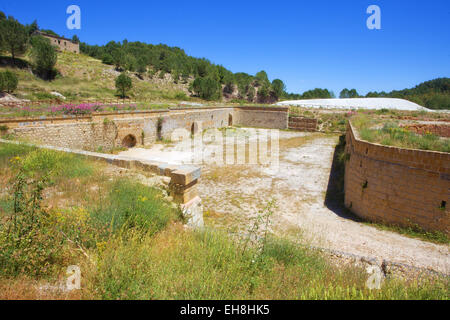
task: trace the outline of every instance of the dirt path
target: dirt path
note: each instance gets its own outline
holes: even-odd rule
[[[312,245],[362,256],[367,256],[434,270],[450,274],[449,246],[430,243],[406,237],[392,232],[379,230],[375,228],[340,216],[328,208],[324,204],[334,150],[338,140],[338,136],[287,132],[281,131],[280,136],[280,158],[278,170],[271,170],[267,167],[252,165],[219,166],[207,163],[202,165],[203,170],[199,189],[204,205],[205,222],[210,225],[221,227],[233,232],[245,232],[251,223],[251,218],[256,216],[259,210],[263,209],[270,199],[274,199],[277,206],[274,210],[272,228],[275,233],[295,239],[303,239]],[[142,149],[132,149],[122,154],[149,159],[169,159],[173,162],[180,163],[187,159],[186,154],[177,154],[174,146],[157,147],[150,150]],[[216,148],[212,145],[206,145],[205,149]]]

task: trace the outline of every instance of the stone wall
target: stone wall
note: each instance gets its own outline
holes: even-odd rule
[[[318,120],[313,118],[295,117],[289,117],[289,129],[298,131],[315,132],[317,131]]]
[[[50,40],[51,44],[57,47],[59,51],[66,51],[76,53],[80,53],[79,44],[80,43],[76,43],[72,42],[72,40],[65,38],[39,32],[35,32],[38,34]]]
[[[360,140],[350,123],[347,130],[346,143],[347,160],[345,171],[345,204],[354,214],[365,219],[372,221],[404,226],[417,225],[426,230],[433,231],[439,231],[449,234],[450,205],[449,201],[450,189],[450,153],[405,149],[375,144]]]
[[[135,141],[131,146],[142,146],[149,145],[160,139],[170,140],[175,129],[184,128],[188,134],[211,128],[221,128],[234,125],[268,128],[287,129],[288,108],[253,107],[229,108],[223,107],[221,108],[201,108],[179,109],[159,111],[119,113],[98,113],[90,116],[29,119],[6,119],[0,120],[0,125],[6,125],[9,133],[31,142],[55,146],[94,151],[102,150],[106,151],[115,147],[130,146],[124,141]]]
[[[288,129],[288,108],[282,107],[241,107],[239,108],[235,108],[233,123],[233,125],[238,125],[242,126],[263,128],[276,129]]]
[[[412,124],[402,126],[410,131],[420,134],[431,133],[437,136],[445,137],[449,138],[450,136],[450,125],[448,124]]]
[[[116,125],[112,122],[105,123],[101,122],[96,122],[87,121],[83,122],[69,123],[45,124],[20,126],[8,131],[19,137],[23,140],[40,144],[44,144],[59,147],[69,147],[71,148],[95,151],[100,150],[109,150],[113,148],[115,144],[115,140],[117,133]]]

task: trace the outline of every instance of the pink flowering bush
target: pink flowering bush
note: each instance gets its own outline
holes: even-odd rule
[[[90,103],[92,104],[82,104],[76,105],[72,104],[68,104],[57,106],[51,107],[50,110],[51,113],[61,113],[71,115],[79,115],[90,114],[93,112],[102,111],[103,107],[99,104],[95,103]]]

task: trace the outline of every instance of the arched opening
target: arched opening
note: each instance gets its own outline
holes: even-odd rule
[[[196,122],[194,122],[193,124],[192,122],[191,129],[191,134],[192,136],[196,134],[198,131],[198,126]]]
[[[157,124],[157,138],[158,140],[162,140],[162,125],[163,121],[162,118],[159,118]]]
[[[231,114],[229,114],[228,121],[228,126],[232,126],[233,124],[233,118]]]
[[[122,146],[128,148],[132,148],[136,146],[137,141],[135,136],[130,134],[129,133],[122,141]]]

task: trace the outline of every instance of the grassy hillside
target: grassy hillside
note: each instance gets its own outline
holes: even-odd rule
[[[50,93],[55,91],[63,95],[69,100],[99,99],[110,98],[115,98],[116,91],[114,82],[119,72],[115,71],[113,66],[107,65],[96,59],[83,54],[62,52],[58,54],[58,61],[56,67],[59,73],[55,80],[51,81],[45,81],[34,75],[29,66],[30,59],[28,54],[23,57],[19,67],[12,67],[10,61],[10,57],[0,57],[0,71],[9,69],[17,74],[19,78],[19,84],[14,96],[24,99],[35,100],[56,99]],[[200,100],[189,97],[188,87],[188,83],[181,83],[175,84],[170,74],[166,74],[162,80],[157,76],[144,75],[141,79],[135,73],[129,73],[133,81],[133,88],[129,98],[140,101],[152,101],[156,102],[190,100]]]

